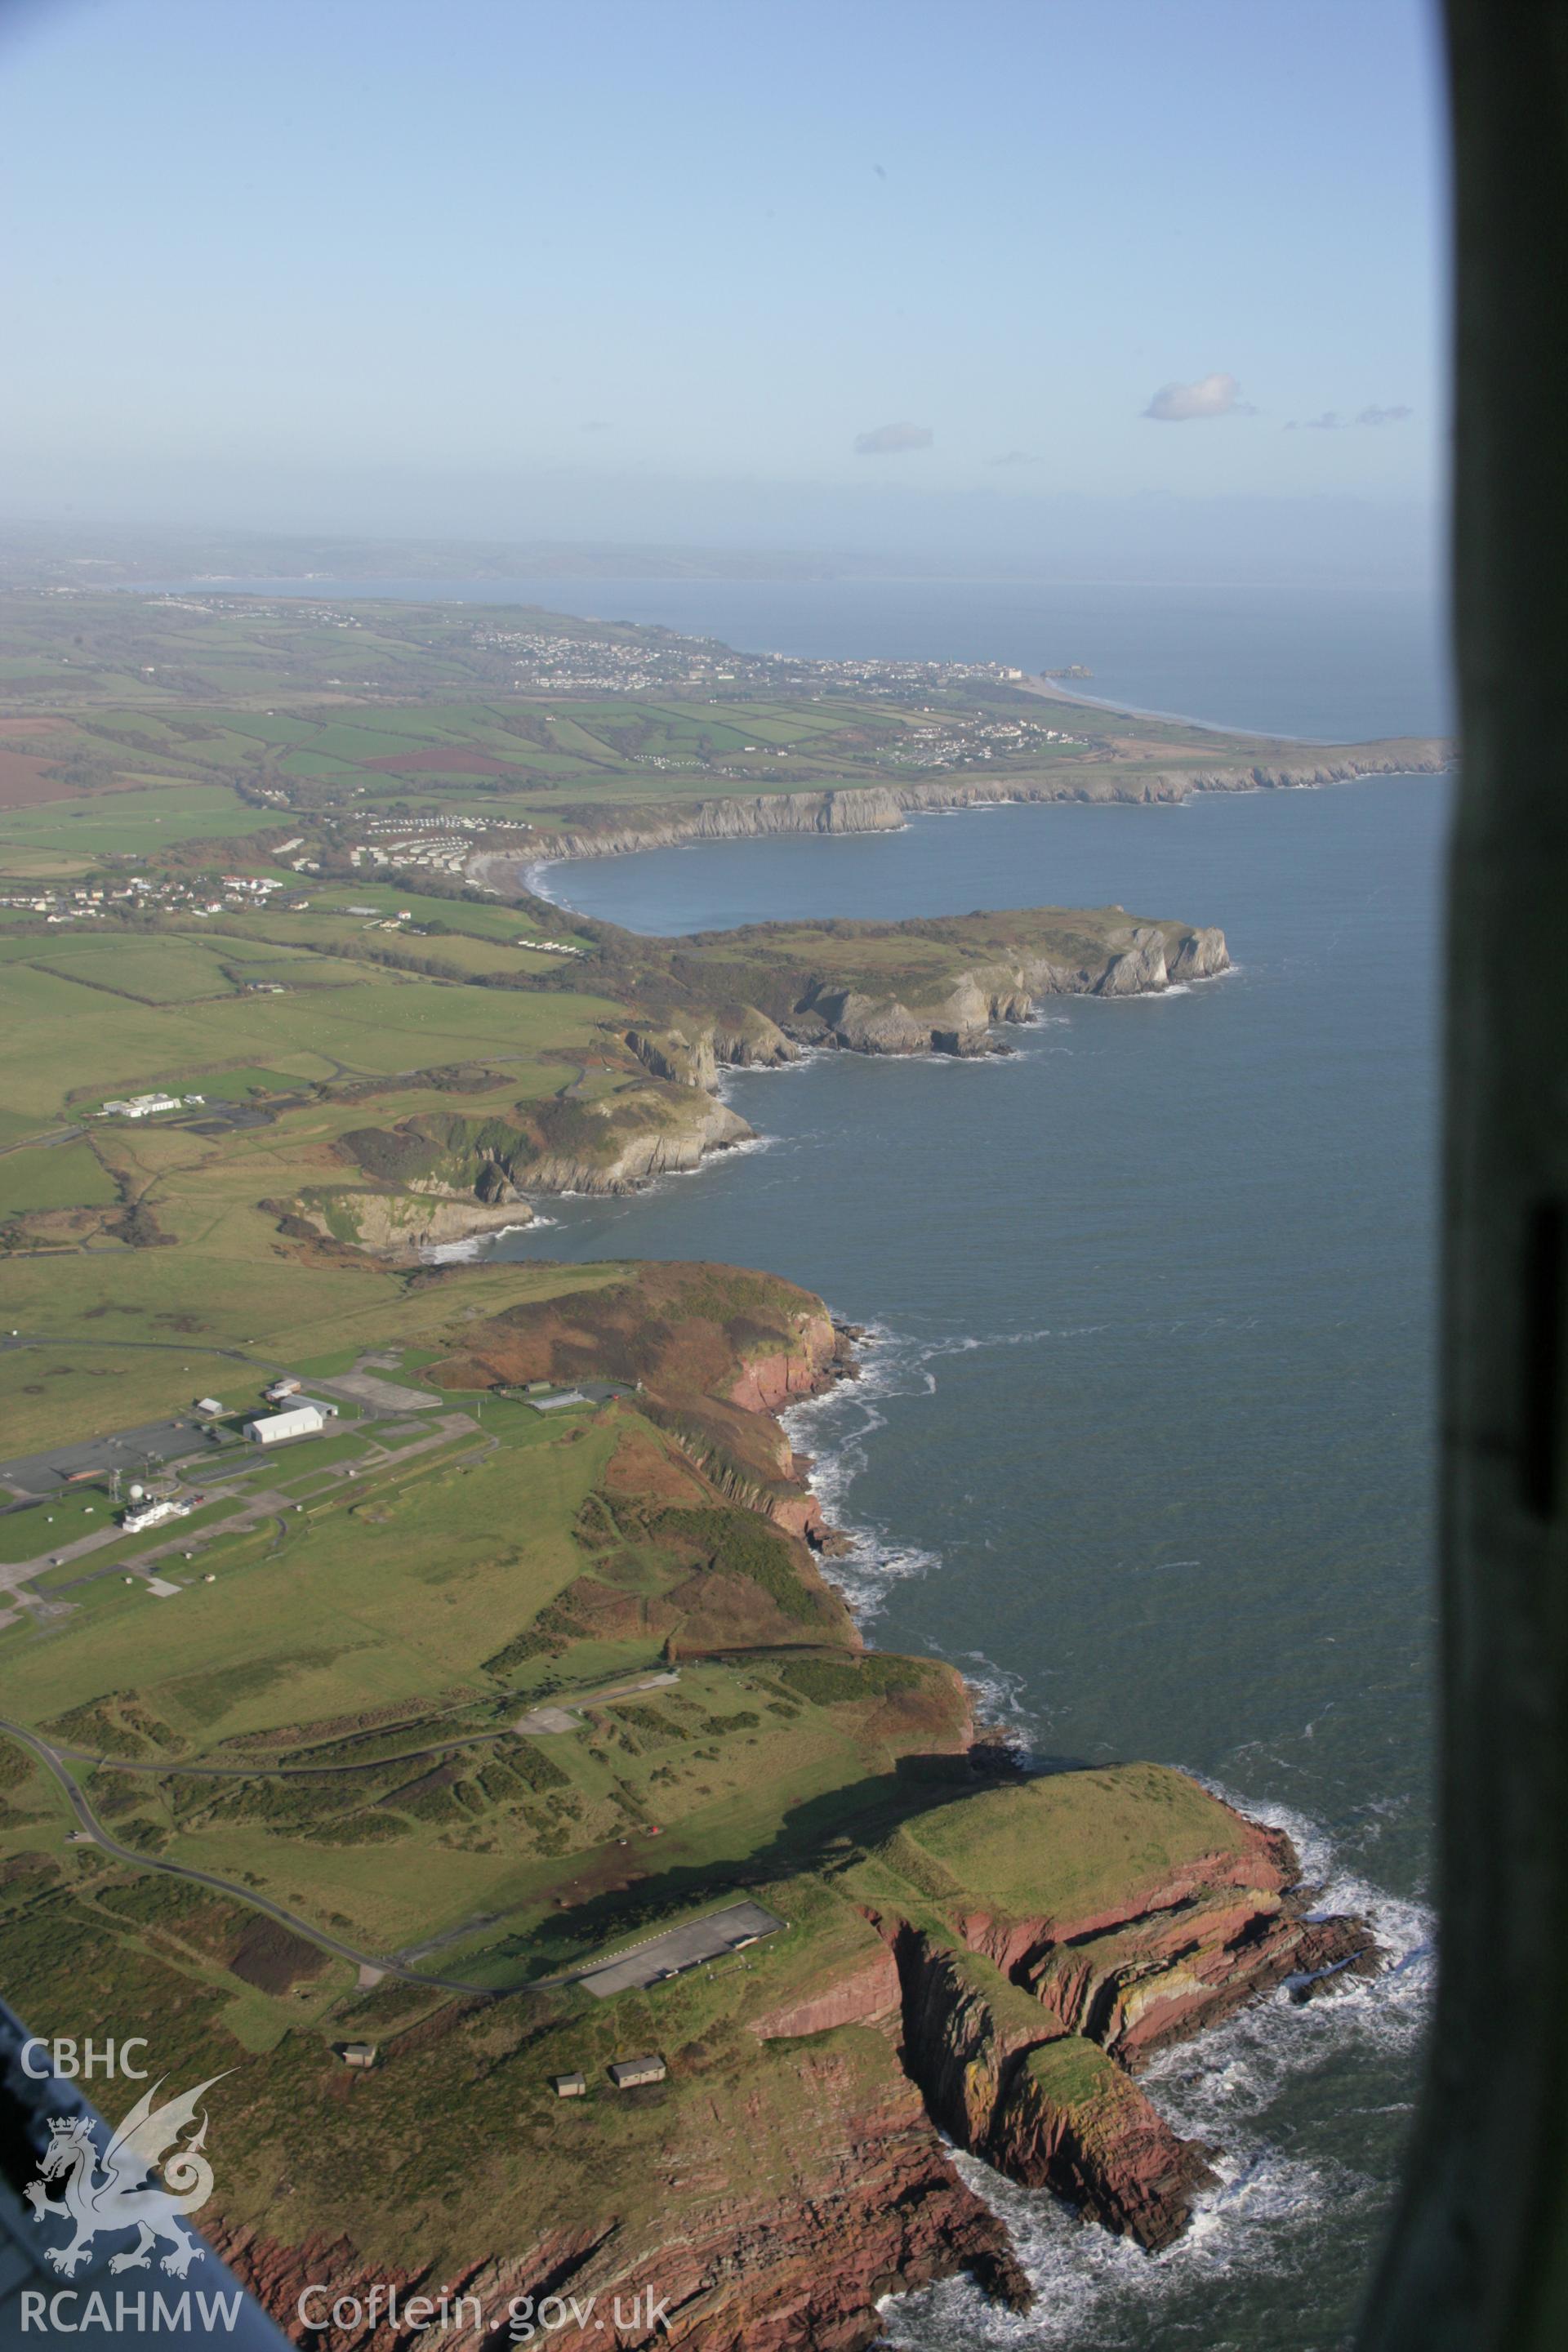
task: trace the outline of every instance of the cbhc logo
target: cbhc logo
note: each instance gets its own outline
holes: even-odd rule
[[[20,2055],[23,2072],[33,2080],[54,2078],[87,2080],[100,2073],[110,2078],[118,2075],[135,2080],[146,2080],[149,2070],[132,2063],[132,2053],[143,2053],[147,2046],[146,2037],[130,2037],[117,2043],[112,2036],[100,2044],[89,2039],[58,2038],[48,2042],[35,2035],[23,2043]],[[43,2058],[44,2063],[35,2063],[35,2055]]]

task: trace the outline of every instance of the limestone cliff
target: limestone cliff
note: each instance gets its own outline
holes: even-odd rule
[[[521,1153],[507,1165],[511,1181],[545,1193],[620,1193],[660,1174],[694,1169],[705,1154],[750,1139],[753,1129],[726,1105],[708,1098],[694,1106],[677,1088],[639,1087],[573,1107],[576,1115],[570,1134],[561,1133],[562,1121],[551,1121],[540,1148],[531,1155]]]
[[[653,803],[638,809],[576,812],[581,821],[540,836],[525,865],[510,851],[482,851],[469,863],[470,876],[493,887],[515,890],[530,872],[556,860],[619,855],[699,841],[883,832],[900,829],[911,814],[1016,803],[1089,802],[1142,803],[1180,802],[1197,793],[1314,788],[1374,775],[1438,772],[1452,763],[1453,745],[1436,739],[1400,739],[1362,745],[1271,747],[1273,757],[1162,765],[1152,746],[1137,761],[1111,757],[1075,763],[1048,776],[831,788],[719,797],[689,803]]]
[[[332,1154],[373,1184],[308,1188],[292,1204],[292,1221],[327,1238],[406,1260],[433,1245],[531,1222],[527,1194],[621,1193],[663,1173],[694,1169],[707,1153],[746,1140],[753,1132],[743,1119],[697,1085],[637,1079],[621,1082],[596,1097],[582,1101],[570,1093],[542,1102],[524,1101],[481,1119],[447,1112],[418,1114],[386,1129],[357,1128],[339,1137]]]
[[[422,1194],[344,1190],[324,1201],[300,1202],[292,1214],[325,1239],[344,1241],[402,1263],[415,1263],[426,1250],[531,1223],[534,1213],[525,1201],[514,1197],[502,1205],[487,1205],[473,1197],[433,1199]]]
[[[1230,967],[1224,933],[1216,928],[1138,919],[1115,907],[1097,909],[1032,908],[889,923],[837,920],[814,924],[762,924],[668,942],[640,940],[600,926],[601,986],[663,1006],[661,1018],[636,1023],[619,1034],[644,1066],[663,1081],[711,1089],[723,1065],[778,1066],[814,1045],[874,1055],[940,1053],[966,1055],[999,1051],[996,1026],[1028,1021],[1041,1001],[1070,994],[1113,998],[1157,992],[1217,975]]]

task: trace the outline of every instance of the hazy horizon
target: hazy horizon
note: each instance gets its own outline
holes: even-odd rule
[[[186,0],[37,0],[11,15],[0,51],[13,127],[5,291],[14,359],[0,434],[6,510],[37,525],[792,552],[1060,577],[1429,583],[1438,567],[1444,446],[1442,200],[1430,26],[1415,0],[1326,1],[1304,18],[1215,0],[1171,13],[1132,0],[993,5],[962,19],[933,1],[655,11],[610,0],[577,19],[479,0],[440,32],[414,0],[215,12]],[[59,171],[59,124],[71,124],[71,168]]]

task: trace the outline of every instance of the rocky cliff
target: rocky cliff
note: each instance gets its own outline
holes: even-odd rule
[[[439,2084],[466,2120],[468,2145],[511,2212],[503,2233],[471,2198],[443,2227],[444,2251],[425,2268],[330,2228],[290,2246],[279,2224],[241,2213],[207,2230],[227,2260],[285,2320],[312,2279],[364,2304],[371,2281],[397,2279],[400,2294],[470,2297],[442,2339],[479,2352],[524,2298],[561,2297],[552,2343],[634,2350],[667,2341],[700,2352],[860,2352],[879,2338],[881,2298],[961,2269],[1019,2308],[1030,2294],[1003,2222],[953,2172],[942,2134],[1017,2181],[1060,2195],[1095,2221],[1152,2252],[1169,2246],[1214,2179],[1210,2150],[1175,2133],[1102,2037],[1107,2021],[1079,1984],[1059,2003],[1034,1969],[1041,1951],[1069,1949],[1076,1920],[1092,1921],[1088,1941],[1180,1919],[1187,1956],[1220,2006],[1166,2014],[1145,2049],[1274,1984],[1287,1941],[1299,1956],[1308,1923],[1289,1843],[1248,1822],[1178,1773],[1135,1766],[990,1788],[960,1775],[874,1850],[829,1858],[825,1873],[757,1890],[792,1927],[759,1969],[578,2010],[537,2008],[521,2024],[498,2011],[426,2050],[412,2034],[354,2103],[384,2128],[422,2114]],[[584,2033],[603,2053],[662,2034],[672,2054],[669,2083],[605,2111],[605,2090],[564,2120],[546,2097],[550,2068],[584,2060]],[[365,2315],[332,2339],[362,2352],[403,2352],[414,2333]],[[1312,1923],[1369,1967],[1370,1937],[1357,1922]],[[329,2159],[293,2149],[291,2181],[331,2208],[315,2179]],[[1037,1898],[1028,1917],[990,1907],[1003,1884]],[[1162,1975],[1172,1955],[1159,1940],[1120,1964]],[[1014,1957],[1010,1972],[957,1929]]]
[[[567,2352],[648,2352],[656,2345],[687,2346],[689,2352],[861,2352],[882,2336],[877,2305],[882,2297],[965,2270],[993,2296],[1024,2309],[1031,2294],[1003,2222],[961,2181],[882,2034],[851,2026],[759,2053],[751,2131],[766,2145],[765,2161],[735,2135],[748,2121],[726,2101],[709,2105],[701,2126],[668,2129],[645,2159],[648,2222],[631,2232],[619,2222],[610,2181],[594,2223],[575,2229],[556,2224],[529,2242],[433,2272],[372,2260],[342,2236],[290,2246],[263,2228],[203,2218],[206,2233],[231,2268],[287,2324],[311,2281],[331,2281],[332,2296],[359,2302],[360,2320],[331,2332],[331,2352],[401,2352],[429,2336],[386,2323],[385,2283],[397,2279],[401,2305],[416,2294],[471,2299],[439,2337],[454,2352],[475,2352],[508,2340],[509,2315],[557,2296],[560,2323],[537,2339]],[[383,2283],[379,2318],[367,2312],[370,2287]]]
[[[1230,967],[1225,936],[1217,928],[1137,919],[1114,908],[1090,910],[1037,908],[893,923],[766,924],[626,950],[623,935],[605,932],[604,947],[610,985],[666,1003],[663,1020],[628,1025],[622,1039],[647,1070],[672,1083],[710,1089],[723,1066],[774,1066],[816,1045],[882,1055],[937,1052],[967,1056],[1001,1050],[995,1027],[1027,1021],[1043,1000],[1069,994],[1113,998],[1152,993],[1215,976]]]
[[[479,1119],[444,1111],[417,1114],[385,1129],[359,1127],[339,1136],[331,1155],[371,1183],[310,1187],[286,1206],[285,1230],[311,1233],[410,1264],[432,1246],[528,1223],[534,1213],[525,1194],[623,1193],[664,1173],[694,1170],[705,1155],[751,1139],[750,1125],[690,1077],[683,1085],[635,1076],[588,1101],[568,1093],[542,1103],[524,1101]],[[675,1067],[673,1053],[658,1056],[664,1067]]]
[[[659,1423],[721,1495],[816,1545],[824,1538],[820,1510],[774,1413],[854,1374],[853,1334],[834,1323],[818,1297],[779,1278],[738,1268],[672,1262],[622,1270],[623,1277],[566,1299],[520,1305],[475,1322],[464,1334],[462,1352],[439,1368],[449,1387],[521,1386],[533,1380],[613,1379],[638,1385],[641,1409]]]
[[[900,829],[910,814],[1014,803],[1040,803],[1065,801],[1142,803],[1180,802],[1197,793],[1314,788],[1372,775],[1439,772],[1452,761],[1453,746],[1437,739],[1397,739],[1385,742],[1328,748],[1274,746],[1279,757],[1182,765],[1108,761],[1103,766],[1084,762],[1047,777],[845,787],[720,797],[687,804],[655,803],[636,811],[582,812],[584,821],[544,835],[525,864],[510,851],[482,851],[469,864],[472,878],[510,891],[525,886],[527,874],[557,860],[619,855],[700,841],[884,832]]]
[[[1296,1999],[1310,1998],[1381,1964],[1370,1929],[1357,1918],[1316,1916],[1289,1839],[1223,1808],[1176,1775],[1142,1766],[1059,1776],[975,1799],[956,1832],[935,1840],[916,1823],[894,1856],[936,1901],[936,1920],[872,1911],[896,1955],[902,1988],[905,2058],[936,2120],[953,2138],[1025,2185],[1049,2187],[1152,2251],[1169,2243],[1184,2228],[1194,2195],[1213,2181],[1205,2150],[1173,2133],[1131,2077],[1154,2051],[1214,2025],[1244,2004],[1287,1984]],[[1037,1908],[975,1906],[969,1888],[988,1879],[994,1862],[1020,1894],[1031,1882],[1044,1900]],[[1188,1816],[1163,1842],[1144,1843],[1147,1823],[1173,1804]]]
[[[643,1694],[581,1737],[628,1773],[641,1736],[669,1758],[652,1829],[624,1814],[556,1846],[554,1904],[533,1927],[525,1983],[442,2002],[438,1987],[344,1988],[330,2039],[279,1991],[277,2040],[260,2051],[235,2043],[210,1956],[185,1979],[161,1882],[110,1914],[126,1934],[144,1913],[160,1938],[144,1955],[180,2080],[233,2076],[225,2114],[223,2198],[201,2226],[298,2341],[300,2295],[314,2283],[350,2315],[331,2328],[332,2352],[410,2352],[442,2296],[441,2342],[478,2352],[557,2297],[540,2338],[581,2352],[864,2352],[880,2335],[884,2297],[958,2271],[1021,2306],[1029,2294],[1003,2221],[954,2169],[948,2139],[1015,2179],[1068,2198],[1087,2217],[1158,2250],[1173,2242],[1210,2179],[1210,2153],[1171,2129],[1135,2076],[1142,2060],[1173,2038],[1203,2030],[1243,2000],[1330,1993],[1376,1958],[1364,1926],[1315,1916],[1288,1839],[1247,1820],[1184,1775],[1149,1764],[1000,1779],[967,1724],[964,1694],[951,1668],[868,1652],[805,1547],[752,1514],[800,1496],[797,1466],[773,1412],[848,1370],[847,1340],[812,1295],[775,1277],[704,1263],[594,1268],[592,1280],[442,1325],[422,1378],[445,1391],[602,1376],[627,1390],[590,1425],[603,1445],[594,1486],[572,1524],[581,1572],[549,1608],[551,1649],[565,1689],[601,1675],[611,1627],[680,1626],[703,1673],[744,1675],[732,1714],[711,1680]],[[12,1942],[37,2023],[102,2034],[123,2006],[125,1944],[105,1933],[102,1888],[57,1887],[47,1899],[53,1941]],[[559,1964],[615,1948],[735,1894],[763,1903],[779,1924],[753,1949],[600,2000]],[[672,1769],[730,1738],[758,1748],[752,1805],[799,1746],[812,1764],[801,1795],[757,1838],[737,1812],[733,1844],[715,1859],[712,1808],[679,1812]],[[665,2080],[620,2092],[607,2070],[616,2058],[659,2050]],[[381,2063],[352,2074],[331,2041],[376,2032]],[[587,1445],[564,1429],[548,1441],[552,1479]],[[386,2316],[389,2286],[436,2305],[415,2320]],[[583,2099],[562,2103],[553,2080],[584,2074]]]
[[[531,1223],[534,1211],[519,1196],[492,1207],[470,1196],[436,1199],[416,1193],[345,1191],[332,1196],[330,1205],[314,1202],[297,1204],[292,1215],[327,1240],[351,1239],[355,1245],[400,1263],[415,1263],[430,1249]]]
[[[1118,998],[1161,992],[1225,971],[1230,960],[1219,929],[1140,919],[1113,908],[1091,910],[1037,908],[894,923],[765,924],[674,941],[649,941],[599,925],[595,987],[637,1009],[623,1024],[605,1022],[603,1062],[549,1098],[492,1103],[485,1115],[446,1108],[419,1111],[386,1128],[355,1127],[340,1133],[329,1154],[356,1170],[359,1184],[304,1191],[289,1209],[293,1228],[409,1263],[432,1245],[527,1222],[530,1195],[624,1192],[752,1138],[752,1128],[716,1095],[724,1068],[780,1066],[814,1046],[872,1055],[981,1055],[1005,1050],[996,1030],[1028,1020],[1041,1001],[1068,994]]]

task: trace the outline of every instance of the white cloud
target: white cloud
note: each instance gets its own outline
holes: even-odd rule
[[[986,461],[988,465],[997,467],[1014,467],[1042,462],[1035,453],[1020,449],[1014,449],[993,457]]]
[[[853,445],[855,454],[862,456],[898,454],[931,447],[934,437],[931,429],[908,422],[888,424],[858,435]]]
[[[1384,407],[1372,404],[1359,412],[1355,421],[1359,425],[1380,426],[1386,424],[1403,422],[1413,415],[1411,406],[1401,404]]]
[[[1157,421],[1178,422],[1222,416],[1230,414],[1252,414],[1251,408],[1238,403],[1239,383],[1230,373],[1215,373],[1189,383],[1170,382],[1155,392],[1142,415]]]

